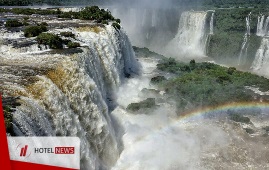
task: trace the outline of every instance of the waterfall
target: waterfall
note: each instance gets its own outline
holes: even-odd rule
[[[130,43],[126,34],[122,31],[116,30],[111,26],[98,27],[94,30],[90,27],[55,29],[50,31],[56,34],[63,31],[70,31],[76,36],[76,40],[82,45],[80,53],[60,54],[47,53],[47,51],[41,51],[37,54],[32,54],[24,51],[20,54],[20,50],[12,50],[14,47],[7,47],[11,50],[5,50],[4,44],[0,46],[1,62],[16,63],[16,67],[9,65],[4,66],[0,68],[1,75],[1,82],[4,82],[1,86],[4,95],[19,96],[21,105],[16,110],[13,115],[14,130],[16,135],[37,136],[78,136],[81,140],[81,169],[105,169],[112,166],[118,158],[120,151],[110,115],[111,106],[114,93],[120,85],[125,76],[138,72],[138,66]]]
[[[256,72],[260,72],[262,74],[267,74],[269,70],[268,71],[269,57],[269,39],[267,38],[263,38],[261,42],[261,44],[259,48],[256,53],[255,58],[252,64],[251,69]]]
[[[246,18],[246,32],[244,36],[244,38],[240,52],[238,61],[238,65],[242,65],[245,64],[247,57],[248,46],[249,46],[248,40],[251,33],[250,32],[250,23],[251,11],[248,16]]]
[[[206,22],[207,12],[201,11],[203,12],[199,12],[190,11],[186,12],[183,12],[180,18],[178,31],[175,37],[167,46],[167,52],[169,55],[186,57],[187,56],[205,56],[206,42],[208,36],[205,30],[206,28]]]
[[[269,15],[266,19],[265,21],[265,17],[263,14],[262,16],[258,16],[257,31],[256,35],[259,36],[266,36],[268,33],[269,19]]]
[[[117,13],[115,13],[115,7],[108,7],[112,12],[113,16],[121,19],[121,24],[126,31],[131,41],[134,46],[142,47],[146,47],[153,51],[160,52],[158,53],[163,53],[164,49],[160,48],[166,46],[174,37],[177,31],[179,19],[179,15],[180,11],[178,8],[146,8],[141,7],[127,8],[123,8],[117,7]]]
[[[214,33],[214,13],[215,15],[214,11],[211,16],[210,23],[210,35],[213,35]]]

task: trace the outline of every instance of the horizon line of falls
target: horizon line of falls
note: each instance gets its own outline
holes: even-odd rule
[[[39,49],[36,43],[28,47],[12,46],[10,43],[6,44],[1,44],[0,52],[0,58],[3,65],[0,69],[1,74],[0,81],[3,82],[1,88],[6,96],[21,96],[19,100],[21,104],[16,110],[13,115],[13,125],[16,136],[76,136],[80,138],[81,142],[81,169],[106,169],[114,165],[119,156],[121,151],[120,144],[120,140],[117,136],[110,113],[114,106],[113,102],[116,91],[126,77],[139,72],[139,65],[135,59],[134,52],[127,36],[123,31],[114,29],[111,25],[103,27],[99,27],[93,32],[91,27],[54,29],[49,31],[58,34],[63,31],[69,31],[76,35],[76,40],[82,45],[80,53],[55,54]],[[29,40],[24,37],[22,32],[17,33],[15,36],[11,33],[1,31],[1,43],[7,40],[12,41],[16,40],[19,43],[26,44]],[[16,62],[16,67],[11,65]]]
[[[185,11],[187,12],[183,12],[180,18],[179,24],[178,31],[175,37],[170,41],[166,47],[166,50],[167,54],[176,57],[184,58],[197,57],[204,57],[206,54],[206,46],[208,38],[212,31],[213,34],[213,24],[214,14],[211,15],[210,27],[208,31],[207,28],[207,23],[206,23],[208,11]]]
[[[240,52],[238,60],[238,65],[243,65],[245,64],[247,60],[247,56],[249,44],[248,40],[251,34],[250,31],[250,25],[251,15],[251,11],[246,18],[245,21],[246,19],[246,32],[244,36],[244,38]]]
[[[267,76],[268,78],[269,68],[269,39],[268,34],[269,28],[269,15],[265,20],[265,15],[263,15],[258,17],[257,31],[256,35],[262,37],[261,43],[256,53],[255,58],[251,66],[251,70],[261,75]]]

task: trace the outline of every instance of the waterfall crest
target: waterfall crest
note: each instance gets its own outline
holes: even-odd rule
[[[2,45],[0,51],[0,57],[3,65],[0,69],[1,75],[0,79],[3,84],[1,88],[5,95],[16,96],[20,96],[20,105],[14,113],[13,120],[15,134],[19,136],[23,135],[30,136],[78,136],[81,140],[81,169],[105,169],[112,166],[118,158],[120,152],[114,129],[110,115],[114,93],[122,82],[125,77],[138,72],[138,65],[131,45],[127,36],[123,31],[114,29],[112,26],[99,27],[97,26],[94,32],[92,27],[74,28],[54,29],[50,31],[56,34],[63,31],[69,31],[76,35],[76,39],[82,46],[80,52],[67,54],[53,53],[54,51],[39,49],[41,51],[31,52],[32,48],[25,48],[21,50],[8,45]],[[6,63],[13,63],[17,66],[15,67]]]

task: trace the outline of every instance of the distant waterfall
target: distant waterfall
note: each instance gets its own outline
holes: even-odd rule
[[[214,33],[214,16],[215,12],[213,12],[211,16],[210,23],[210,33],[208,34],[213,35]]]
[[[252,70],[257,72],[257,71],[263,74],[266,74],[268,69],[269,69],[269,39],[267,38],[263,38],[260,46],[256,53],[255,58],[252,64],[251,68]],[[266,71],[263,73],[261,72]]]
[[[166,46],[169,41],[174,38],[174,36],[177,32],[178,25],[180,14],[180,10],[176,8],[169,8],[165,9],[161,8],[160,9],[152,8],[132,8],[108,7],[112,12],[113,16],[121,19],[121,24],[126,31],[131,41],[134,46],[142,47],[146,47],[153,51],[160,52],[158,53],[163,53],[162,47]]]
[[[256,35],[259,36],[266,36],[268,33],[269,19],[269,15],[265,20],[265,16],[263,14],[262,16],[258,16],[257,32]]]
[[[168,44],[167,48],[168,54],[176,56],[180,56],[184,57],[191,56],[200,57],[205,56],[205,52],[206,42],[208,36],[205,29],[206,29],[206,24],[207,12],[202,11],[200,12],[199,12],[190,11],[182,13],[179,23],[179,26],[177,34],[173,40]]]
[[[247,57],[247,53],[249,44],[248,41],[250,34],[250,27],[251,11],[248,16],[246,18],[246,34],[245,32],[244,38],[241,49],[238,61],[238,65],[241,65],[245,64]]]

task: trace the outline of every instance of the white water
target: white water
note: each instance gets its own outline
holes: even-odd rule
[[[213,35],[214,33],[214,18],[215,12],[213,12],[211,16],[210,23],[210,33],[208,34]]]
[[[250,34],[251,36],[250,29],[250,25],[251,15],[251,11],[248,16],[246,18],[246,33],[245,33],[243,42],[241,48],[238,61],[238,65],[242,65],[246,63],[247,57],[248,48],[249,44],[248,41]]]
[[[13,116],[14,128],[16,135],[37,136],[78,136],[81,140],[81,169],[98,169],[112,166],[118,158],[120,152],[117,139],[114,130],[109,112],[111,101],[114,97],[114,93],[122,82],[125,75],[137,73],[138,69],[138,65],[135,59],[132,47],[126,35],[123,31],[117,31],[111,25],[104,28],[100,28],[101,32],[97,33],[88,30],[82,31],[72,28],[51,30],[50,32],[58,33],[61,31],[72,31],[76,36],[76,41],[83,45],[81,53],[69,55],[57,54],[46,54],[44,50],[33,47],[20,49],[16,49],[11,46],[1,45],[0,54],[1,63],[11,63],[17,66],[8,65],[1,67],[1,75],[0,79],[5,83],[1,85],[4,90],[3,94],[16,95],[22,96],[20,100],[22,104],[16,111]],[[11,38],[16,39],[22,37],[17,35],[13,36],[12,33],[3,33],[6,35],[0,38]],[[33,84],[25,80],[31,74],[34,80]],[[34,49],[39,51],[38,55],[29,52]],[[38,73],[42,69],[48,71]],[[24,85],[25,81],[30,84]],[[49,22],[57,22],[55,21],[46,21]]]
[[[179,24],[179,26],[177,34],[174,39],[172,39],[170,43],[167,45],[166,50],[168,55],[182,57],[184,58],[189,57],[204,57],[205,55],[206,43],[208,35],[207,34],[205,28],[206,30],[206,20],[207,12],[199,12],[189,11],[187,12],[183,12],[180,19]]]
[[[268,35],[268,31],[269,27],[268,29],[269,23],[269,15],[265,20],[265,15],[260,15],[262,16],[258,16],[257,31],[256,35],[259,36],[263,36],[261,37]]]
[[[255,72],[263,75],[268,76],[269,70],[269,39],[265,37],[262,40],[261,44],[255,56],[255,58],[252,64],[251,69]]]
[[[180,11],[176,9],[172,8],[162,9],[138,7],[136,8],[122,8],[108,7],[112,12],[113,16],[121,19],[121,24],[126,31],[131,41],[134,46],[142,47],[146,47],[152,50],[160,53],[164,52],[162,47],[163,47],[173,38],[176,33],[176,29],[179,21],[179,16]]]

